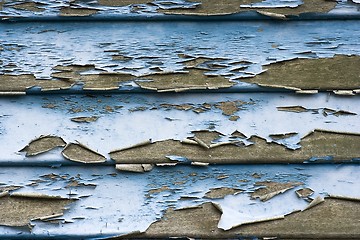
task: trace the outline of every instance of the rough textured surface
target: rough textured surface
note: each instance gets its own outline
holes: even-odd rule
[[[51,150],[57,147],[63,147],[67,144],[66,143],[62,138],[55,136],[40,136],[40,137],[30,142],[27,146],[20,150],[21,151],[26,152],[26,156],[34,156]]]
[[[220,1],[216,0],[189,0],[195,2],[201,2],[201,5],[200,5],[194,9],[187,9],[161,10],[159,11],[168,14],[173,14],[196,15],[221,15],[232,14],[246,11],[257,10],[253,8],[240,8],[240,5],[244,5],[258,2],[262,2],[259,0],[234,0],[228,1],[224,0]],[[261,8],[262,11],[279,14],[288,15],[298,15],[303,13],[316,12],[328,12],[333,9],[336,5],[336,1],[328,1],[324,0],[318,1],[308,0],[304,0],[304,4],[303,4],[298,7],[294,8],[290,8],[286,7],[274,9],[275,8]]]
[[[184,144],[179,141],[169,140],[158,142],[144,146],[121,151],[115,151],[110,154],[111,158],[122,163],[154,163],[171,162],[165,157],[171,155],[186,157],[189,161],[216,163],[299,163],[310,160],[317,161],[327,161],[331,160],[336,161],[351,160],[360,156],[360,135],[331,132],[316,131],[301,140],[300,144],[301,148],[297,150],[290,150],[283,146],[273,143],[267,143],[264,139],[257,137],[252,137],[249,140],[255,143],[249,146],[237,146],[230,144],[207,149],[201,146],[192,144]]]
[[[36,197],[14,197],[9,196],[0,198],[0,207],[2,210],[0,213],[0,225],[11,226],[27,226],[30,224],[30,220],[49,216],[62,214],[65,206],[74,201],[69,199],[55,199]]]
[[[259,84],[260,86],[277,87],[290,88],[306,90],[337,90],[342,89],[353,90],[359,88],[360,84],[360,56],[354,56],[336,55],[332,58],[308,59],[298,59],[274,63],[264,67],[264,68],[268,70],[261,74],[251,78],[245,78],[241,81]]]
[[[326,239],[355,239],[360,237],[359,226],[359,221],[349,221],[349,219],[358,219],[360,212],[359,203],[354,201],[348,201],[331,199],[327,199],[324,203],[303,212],[294,213],[287,216],[282,220],[276,220],[267,222],[244,225],[228,231],[223,231],[217,228],[217,224],[220,218],[221,213],[210,203],[203,204],[201,208],[197,208],[179,211],[175,211],[171,209],[167,210],[164,217],[160,221],[153,223],[145,233],[136,237],[151,237],[160,238],[174,236],[182,236],[202,238],[230,238],[242,236],[243,237],[277,237],[283,239],[303,239],[307,238]]]

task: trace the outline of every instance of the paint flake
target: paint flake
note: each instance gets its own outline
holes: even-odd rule
[[[140,173],[148,172],[152,170],[154,166],[152,165],[154,164],[116,164],[116,170],[121,171],[133,172]]]
[[[204,197],[207,198],[212,199],[216,199],[223,198],[228,195],[235,195],[240,193],[244,191],[243,190],[235,188],[221,187],[217,188],[210,188],[210,190],[209,191],[205,193]]]
[[[353,112],[342,110],[336,110],[328,108],[319,108],[311,109],[301,106],[280,106],[282,107],[277,107],[277,109],[278,111],[293,112],[297,113],[310,112],[314,114],[318,114],[321,112],[325,117],[329,115],[340,116],[352,115],[356,115],[358,114]]]
[[[142,88],[151,90],[155,90],[159,92],[177,92],[191,90],[217,89],[222,88],[228,88],[234,85],[235,83],[230,81],[230,80],[220,76],[214,76],[210,77],[205,75],[203,70],[191,68],[192,69],[186,69],[189,71],[186,73],[171,73],[157,74],[149,75],[142,77],[142,80],[151,80],[149,81],[143,81],[135,80],[136,83]]]
[[[99,11],[96,9],[86,8],[82,8],[66,7],[62,7],[59,14],[60,16],[73,17],[78,17],[89,16],[97,13]]]
[[[301,211],[305,211],[318,205],[324,202],[324,200],[321,196],[317,196],[314,200],[312,200],[306,208]]]
[[[100,118],[97,116],[93,116],[89,117],[79,117],[71,118],[70,120],[74,122],[83,123],[89,123],[97,121]]]
[[[281,183],[277,182],[266,181],[264,182],[259,182],[255,183],[255,186],[263,186],[266,188],[260,188],[251,193],[251,198],[254,199],[258,198],[262,201],[266,201],[274,197],[279,194],[283,193],[295,187],[303,184],[304,183],[296,182]]]
[[[315,193],[314,192],[312,189],[308,188],[301,188],[303,189],[299,189],[295,191],[296,195],[300,198],[308,198]]]
[[[271,134],[268,136],[274,140],[278,140],[290,138],[299,134],[295,132],[288,132],[290,133],[276,134]]]
[[[68,143],[62,152],[62,155],[67,159],[75,162],[86,163],[90,163],[88,164],[95,163],[102,163],[106,161],[106,158],[97,152],[80,143]]]
[[[37,2],[26,2],[22,3],[16,4],[10,6],[15,9],[31,11],[36,12],[41,12],[45,10],[45,8],[41,8],[46,6],[46,4],[44,4]]]
[[[26,156],[35,156],[39,154],[47,152],[55,148],[59,147],[63,147],[67,144],[66,143],[62,138],[56,136],[48,135],[43,135],[33,140],[26,146],[22,149],[21,148],[20,152],[26,152]]]

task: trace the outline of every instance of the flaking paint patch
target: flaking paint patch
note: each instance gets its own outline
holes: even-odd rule
[[[321,130],[315,130],[310,134],[302,138],[300,142],[301,148],[295,150],[291,150],[283,146],[276,143],[268,143],[265,139],[255,136],[247,139],[254,144],[248,146],[237,143],[231,143],[211,148],[207,148],[194,144],[190,144],[175,140],[167,140],[156,142],[143,146],[111,152],[110,157],[118,163],[170,163],[171,161],[165,156],[181,156],[193,162],[220,163],[301,163],[310,160],[314,157],[320,157],[331,156],[332,161],[350,161],[360,157],[360,135],[355,133],[344,133]]]
[[[53,70],[59,71],[50,75],[54,78],[61,79],[64,81],[69,82],[73,85],[76,83],[83,83],[83,90],[114,90],[119,88],[119,84],[123,82],[128,82],[136,77],[130,74],[121,73],[117,73],[101,72],[97,74],[86,74],[86,72],[92,70],[96,70],[94,65],[77,65],[59,66],[55,66]]]
[[[42,91],[46,91],[66,89],[70,89],[73,85],[73,83],[67,81],[55,80],[36,80],[34,75],[30,74],[14,75],[10,75],[6,74],[4,75],[0,75],[0,94],[8,94],[25,93],[27,89],[29,89],[36,86],[41,87]]]
[[[225,77],[219,76],[208,76],[204,75],[204,71],[199,69],[189,68],[188,72],[176,73],[167,73],[148,75],[141,78],[135,81],[141,88],[158,91],[159,92],[177,92],[191,90],[198,90],[228,88],[236,84]],[[143,81],[148,80],[150,81]]]
[[[26,152],[26,156],[35,156],[39,154],[44,153],[58,147],[63,147],[67,144],[66,143],[61,137],[49,135],[44,135],[33,140],[26,146],[22,149],[21,148],[20,152]]]
[[[212,199],[216,199],[223,198],[228,195],[235,195],[239,193],[243,192],[243,190],[236,188],[223,187],[220,187],[216,188],[212,188],[207,192],[205,193],[204,197],[207,198]]]
[[[97,152],[80,143],[68,143],[62,152],[62,155],[67,159],[72,161],[91,164],[92,163],[102,163],[106,161],[106,158]]]
[[[254,236],[258,238],[265,239],[270,236],[276,236],[282,239],[310,239],[308,238],[324,239],[331,238],[335,236],[352,238],[359,235],[357,222],[350,222],[347,220],[356,218],[359,209],[356,203],[333,199],[329,199],[317,207],[304,211],[291,214],[286,216],[282,219],[244,225],[225,231],[217,228],[221,213],[213,203],[203,203],[200,208],[177,211],[171,209],[167,209],[163,217],[158,221],[153,223],[144,234],[139,235],[138,238],[148,238],[155,235],[158,239],[167,236],[186,236],[206,238],[210,236],[214,236],[225,239]]]
[[[246,5],[261,2],[260,0],[236,0],[228,1],[206,0],[189,0],[192,2],[201,2],[201,4],[197,6],[193,9],[181,9],[159,10],[161,12],[168,14],[196,15],[206,16],[211,15],[224,15],[250,11],[254,8],[240,7],[240,5]],[[263,8],[262,11],[274,14],[287,16],[288,15],[297,15],[305,13],[324,12],[328,12],[336,7],[336,2],[323,0],[316,2],[309,0],[304,0],[304,3],[299,6],[295,8],[286,7],[270,8]]]
[[[12,8],[21,10],[25,10],[35,12],[42,12],[46,10],[43,7],[47,6],[45,5],[47,4],[43,4],[38,2],[23,2],[25,3],[14,4],[16,5],[11,5]],[[0,8],[1,10],[1,6]]]
[[[360,74],[360,70],[358,66],[360,65],[360,56],[335,55],[334,57],[330,58],[306,59],[296,59],[273,63],[269,65],[265,66],[267,70],[260,74],[250,78],[242,78],[241,81],[251,83],[255,83],[261,86],[302,90],[319,90],[323,91],[342,90],[353,90],[359,88]]]
[[[304,184],[300,182],[292,182],[284,183],[276,182],[266,181],[264,182],[259,182],[255,183],[255,186],[262,186],[265,188],[260,188],[255,190],[254,192],[250,194],[251,198],[254,199],[258,198],[262,201],[266,201],[274,197],[279,194],[283,193],[295,187]]]
[[[318,114],[321,113],[325,116],[332,115],[337,116],[356,115],[357,115],[357,113],[343,110],[338,110],[327,108],[318,108],[312,109],[301,106],[280,106],[282,107],[277,107],[277,109],[278,111],[293,112],[297,113],[310,112],[314,114]]]
[[[83,8],[63,7],[65,8],[61,8],[59,15],[61,16],[74,17],[78,17],[89,16],[97,13],[98,11],[97,9]]]
[[[49,218],[53,216],[58,216],[62,215],[65,207],[69,204],[75,201],[74,199],[54,198],[46,195],[38,194],[28,195],[22,194],[12,194],[12,195],[0,198],[0,205],[2,210],[0,213],[0,225],[7,226],[15,227],[26,226],[30,227],[30,221],[33,220],[44,218],[44,217]]]
[[[97,121],[100,118],[97,116],[93,116],[89,117],[79,117],[71,118],[70,120],[74,122],[83,123],[88,123]]]

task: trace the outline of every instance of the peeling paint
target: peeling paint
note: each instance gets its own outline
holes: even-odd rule
[[[290,162],[294,163],[298,162],[311,161],[315,157],[324,157],[331,156],[331,161],[350,161],[359,157],[358,147],[359,139],[359,135],[355,133],[344,133],[320,130],[316,130],[311,134],[306,136],[300,141],[301,148],[296,150],[290,150],[285,147],[275,143],[267,143],[266,140],[256,136],[252,136],[249,140],[255,144],[248,146],[237,146],[232,143],[211,148],[181,143],[180,141],[170,140],[155,142],[153,144],[109,153],[110,157],[117,162],[128,163],[166,163],[170,161],[166,156],[181,156],[191,161],[213,163],[259,163],[270,162],[275,163]],[[145,160],[142,156],[147,156]]]
[[[295,192],[299,198],[308,198],[315,193],[314,192],[312,189],[308,188],[301,188],[303,189],[299,189],[295,191]]]
[[[153,169],[153,165],[151,164],[116,164],[116,170],[123,171],[134,172],[138,173],[142,173],[150,171]]]
[[[67,144],[62,152],[62,154],[66,159],[77,162],[84,163],[90,163],[88,164],[95,163],[102,163],[106,161],[106,158],[100,154],[84,145],[80,143],[71,143]]]
[[[71,199],[55,198],[50,196],[39,194],[30,195],[18,194],[13,194],[6,197],[0,198],[0,203],[2,210],[0,214],[1,216],[0,225],[9,226],[30,226],[30,221],[32,220],[48,218],[60,216],[63,214],[64,207],[71,203],[75,201]]]
[[[257,189],[252,193],[251,194],[251,198],[254,199],[258,198],[262,201],[266,201],[274,197],[279,194],[283,193],[295,187],[303,184],[304,183],[296,182],[284,183],[272,182],[266,181],[268,182],[258,182],[254,184],[257,186],[264,186],[264,188],[261,188]]]
[[[204,196],[205,198],[214,199],[223,198],[228,195],[235,195],[244,191],[240,189],[237,189],[224,187],[220,188],[212,188],[207,192],[206,192]]]
[[[96,122],[94,121],[98,120],[99,117],[95,116],[90,116],[92,117],[79,117],[71,118],[71,121],[82,123],[85,122],[85,123]]]
[[[214,15],[221,15],[232,14],[252,10],[252,8],[247,8],[242,6],[260,2],[259,0],[239,0],[235,1],[227,2],[226,3],[212,0],[200,0],[201,4],[194,9],[190,9],[160,10],[162,12],[169,14],[174,14],[197,15],[205,16]],[[274,14],[291,15],[297,15],[310,12],[328,12],[336,6],[336,2],[322,0],[321,2],[315,4],[310,0],[305,0],[303,4],[297,7],[292,8],[288,7],[268,8],[263,8],[264,11]]]
[[[150,75],[142,78],[145,80],[151,80],[149,81],[139,81],[141,80],[134,81],[142,88],[151,90],[155,90],[159,92],[167,92],[172,91],[179,92],[188,90],[205,89],[212,89],[227,88],[232,86],[236,83],[231,82],[227,79],[221,76],[217,76],[211,77],[204,75],[204,71],[197,69],[188,69],[188,73],[169,73]]]
[[[324,91],[335,90],[350,90],[357,89],[359,85],[359,74],[360,74],[358,66],[360,63],[360,58],[357,56],[336,55],[331,58],[307,59],[297,59],[274,63],[266,66],[267,70],[264,72],[252,78],[245,78],[241,81],[252,83],[256,83],[262,86],[293,89],[300,90],[320,90]],[[322,72],[318,70],[322,68]]]
[[[33,140],[26,146],[22,149],[21,148],[20,152],[26,152],[26,156],[35,156],[39,154],[44,153],[58,147],[65,147],[66,143],[61,137],[54,136],[48,135],[43,135]]]

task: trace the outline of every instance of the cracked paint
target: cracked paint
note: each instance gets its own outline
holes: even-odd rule
[[[219,161],[221,152],[226,156],[231,152],[236,155],[246,154],[238,159],[244,159],[248,157],[252,162],[259,153],[258,161],[268,159],[268,156],[260,151],[264,147],[270,151],[280,151],[285,158],[273,160],[284,162],[291,156],[308,161],[330,159],[333,154],[330,150],[318,151],[318,155],[311,154],[310,150],[302,149],[307,141],[304,137],[315,129],[324,129],[334,145],[337,140],[345,142],[358,138],[350,134],[358,125],[358,114],[334,115],[333,113],[343,111],[354,113],[360,112],[353,99],[333,97],[321,93],[305,98],[294,96],[290,94],[240,94],[226,94],[216,94],[206,97],[202,94],[180,94],[178,99],[173,99],[166,95],[159,96],[138,94],[132,95],[77,95],[44,97],[46,96],[32,96],[17,98],[8,103],[4,97],[1,102],[2,116],[0,126],[1,133],[0,140],[10,144],[2,146],[1,151],[6,158],[13,161],[21,161],[25,159],[29,162],[46,161],[50,164],[66,162],[60,155],[59,148],[30,158],[25,158],[23,154],[15,154],[21,149],[28,144],[29,139],[43,135],[56,135],[64,139],[68,142],[82,142],[98,152],[111,162],[108,153],[142,144],[158,145],[167,140],[170,146],[172,140],[179,148],[174,152],[170,149],[161,157],[159,152],[157,163],[170,163],[170,160],[160,161],[164,157],[173,155],[188,158],[188,163],[195,162],[212,163]],[[222,114],[222,110],[215,107],[219,102],[238,102],[256,103],[243,105],[242,110],[237,113],[242,117],[235,122],[230,121],[227,116]],[[319,114],[315,114],[311,111],[300,114],[276,110],[278,106],[297,106],[293,103],[304,105],[308,109],[319,109]],[[88,123],[69,121],[73,118],[97,116],[98,120]],[[193,159],[185,153],[187,148],[192,149],[199,154]],[[198,107],[203,107],[208,110],[199,114],[191,110]],[[147,108],[143,111],[131,111],[140,107]],[[10,133],[23,137],[14,139]],[[31,97],[32,105],[25,104]],[[340,145],[347,152],[346,145]],[[359,156],[353,155],[353,162]],[[145,162],[128,162],[118,163],[143,163]],[[353,144],[354,151],[356,148],[356,140]],[[341,157],[336,160],[336,156],[332,161],[340,161]],[[348,155],[342,159],[347,159],[352,156]],[[308,156],[305,160],[304,150]],[[234,157],[229,156],[230,163]],[[263,118],[256,118],[259,114]],[[156,131],[159,127],[163,131]],[[199,146],[204,149],[198,151]],[[304,126],[303,122],[310,123]],[[64,118],[69,120],[64,123]],[[145,117],[148,121],[144,122]]]
[[[150,172],[141,175],[128,172],[114,175],[108,173],[113,171],[113,166],[90,166],[86,168],[73,166],[54,169],[43,167],[18,169],[17,167],[9,168],[7,173],[0,175],[0,181],[7,182],[9,176],[17,172],[16,185],[24,185],[24,189],[15,190],[20,195],[26,195],[30,192],[35,192],[51,196],[70,196],[79,198],[57,221],[62,227],[52,226],[50,222],[34,221],[33,234],[42,236],[43,229],[53,234],[78,232],[79,227],[92,226],[87,230],[90,235],[103,232],[106,236],[116,236],[131,232],[137,229],[142,232],[148,233],[148,226],[163,216],[162,212],[172,207],[183,210],[175,212],[192,211],[199,209],[199,205],[210,201],[219,205],[224,211],[223,221],[232,221],[231,225],[238,225],[243,217],[231,219],[226,213],[228,208],[235,216],[239,210],[259,213],[260,218],[262,209],[267,210],[266,220],[273,219],[281,213],[288,213],[296,209],[302,210],[309,206],[307,202],[297,197],[295,193],[296,187],[265,202],[250,199],[249,193],[255,191],[254,185],[258,180],[251,175],[256,171],[264,174],[261,178],[277,182],[302,182],[313,189],[315,198],[319,195],[324,197],[330,195],[357,197],[356,184],[358,180],[356,173],[357,165],[327,165],[323,166],[291,165],[240,165],[227,166],[223,165],[210,166],[203,168],[184,166],[155,168]],[[209,199],[204,196],[213,188],[224,189],[244,189],[236,195],[227,195],[223,198]],[[339,199],[333,201],[329,198],[325,198],[325,202],[319,206],[303,211],[307,214],[332,202],[345,201]],[[36,186],[28,186],[27,184],[40,177],[44,180]],[[216,209],[218,218],[214,222],[214,230],[218,231],[217,225],[220,220],[219,213]],[[107,226],[92,223],[99,221],[99,217],[107,222]],[[291,220],[293,214],[283,216],[284,221]],[[220,181],[216,177],[226,175],[230,176]],[[354,206],[348,200],[344,207]],[[18,231],[7,228],[4,232]],[[237,229],[228,230],[231,235]],[[305,220],[318,219],[314,216]],[[327,182],[319,180],[327,177]],[[246,178],[248,182],[238,181]],[[188,196],[180,201],[181,196]],[[334,176],[328,179],[327,175]],[[90,213],[92,217],[88,219]],[[69,220],[73,224],[68,224]]]
[[[301,1],[289,1],[285,2],[280,0],[271,1],[251,0],[234,0],[227,2],[208,0],[197,1],[193,0],[189,1],[178,0],[174,1],[150,0],[138,0],[134,1],[124,0],[108,1],[110,0],[88,1],[71,1],[63,2],[54,0],[46,1],[30,1],[25,3],[17,1],[0,2],[0,10],[3,15],[9,17],[27,17],[50,16],[89,16],[83,12],[96,10],[98,16],[109,15],[124,16],[135,14],[147,16],[158,16],[163,14],[211,16],[222,15],[226,15],[238,13],[245,13],[251,11],[261,10],[267,14],[290,16],[297,16],[302,14],[317,13],[327,13],[336,7],[341,14],[344,10],[356,12],[357,8],[352,8],[350,1],[328,1],[322,0],[320,3],[316,4],[309,0]],[[74,12],[69,15],[62,15],[62,11],[70,9]]]
[[[336,32],[330,34],[327,29],[332,25],[326,21],[317,23],[301,22],[282,23],[286,26],[279,29],[275,23],[266,24],[260,21],[256,26],[247,22],[240,22],[242,28],[235,35],[232,29],[237,29],[233,23],[222,23],[214,28],[201,22],[193,23],[184,26],[173,23],[159,23],[146,27],[141,23],[133,23],[128,26],[110,22],[105,29],[101,23],[95,23],[89,28],[80,27],[83,23],[67,24],[38,25],[28,29],[26,23],[16,25],[18,32],[23,32],[22,38],[17,37],[8,25],[1,25],[2,66],[0,72],[1,92],[10,94],[39,91],[119,90],[123,91],[138,89],[157,91],[183,91],[193,89],[204,90],[213,88],[222,90],[226,88],[241,90],[269,91],[269,88],[260,88],[250,82],[273,88],[280,86],[288,88],[304,93],[313,93],[317,91],[334,91],[338,94],[345,90],[355,95],[357,91],[356,63],[359,54],[357,44],[351,36],[358,30],[352,28],[353,24],[346,24],[340,21],[335,23]],[[302,80],[291,83],[281,72],[281,65],[293,68],[293,74]],[[325,86],[324,80],[319,81],[320,85],[314,86],[313,75],[326,80],[330,76],[329,86]],[[278,37],[287,34],[288,29],[294,29],[297,34],[285,39]],[[137,36],[141,33],[145,39],[152,39],[153,33],[160,31],[152,41],[140,41]],[[104,34],[95,37],[90,33],[101,30]],[[58,41],[55,39],[66,39],[67,44]],[[200,41],[205,33],[207,41]],[[183,37],[184,30],[187,34],[185,41]],[[37,39],[34,44],[29,44],[33,39]],[[253,42],[259,42],[256,49]],[[305,69],[308,74],[301,74]],[[43,37],[50,41],[42,41]],[[303,54],[311,51],[311,55]],[[266,77],[270,74],[271,81]],[[297,41],[300,36],[303,41]],[[317,69],[308,71],[312,67]],[[268,68],[267,72],[261,69]]]

